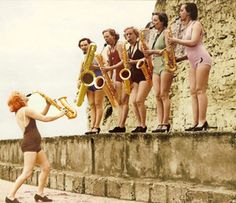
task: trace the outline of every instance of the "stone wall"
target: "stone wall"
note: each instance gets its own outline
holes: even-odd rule
[[[183,202],[190,203],[203,202],[226,203],[236,201],[236,165],[235,161],[236,151],[236,133],[215,132],[213,133],[170,133],[165,135],[161,134],[102,134],[95,136],[73,136],[46,138],[43,141],[43,147],[48,157],[52,167],[47,186],[51,188],[85,194],[103,196],[154,203],[170,203]],[[22,171],[23,161],[22,153],[20,150],[20,144],[21,140],[4,140],[0,142],[0,178],[6,180],[15,181]],[[40,170],[36,167],[33,176],[26,181],[29,184],[37,185]]]
[[[236,36],[236,0],[196,0],[192,2],[197,3],[199,10],[199,19],[203,25],[205,33],[204,42],[206,47],[212,56],[213,60],[213,64],[210,75],[208,89],[208,106],[207,119],[210,125],[214,127],[218,127],[218,130],[232,131],[236,130],[236,79]],[[187,126],[191,125],[192,121],[192,116],[191,103],[188,80],[188,73],[189,67],[188,62],[183,62],[178,64],[178,69],[172,85],[172,89],[170,94],[172,103],[171,112],[171,117],[172,131],[182,131]],[[156,11],[164,10],[168,15],[171,20],[178,15],[180,4],[187,1],[179,0],[157,0],[156,7]],[[147,107],[147,121],[148,129],[156,128],[157,124],[157,115],[153,93],[152,90],[146,101]],[[102,130],[106,131],[117,124],[117,112],[113,111],[112,117],[108,118],[102,127]],[[130,110],[127,121],[127,128],[129,130],[138,125],[130,105]]]

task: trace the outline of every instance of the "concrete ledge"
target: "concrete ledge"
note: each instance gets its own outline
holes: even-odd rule
[[[97,196],[112,197],[120,199],[134,200],[153,203],[174,203],[178,202],[195,203],[204,203],[208,202],[217,203],[236,203],[236,191],[231,190],[221,187],[217,187],[198,185],[190,183],[178,181],[173,182],[171,181],[161,181],[157,179],[142,179],[138,178],[130,180],[129,178],[118,178],[94,175],[86,175],[69,171],[58,171],[54,169],[50,174],[48,187],[56,189],[84,194],[88,194]],[[0,163],[0,179],[12,180],[17,177],[20,173],[18,174],[22,169],[22,167],[18,165]],[[36,180],[38,176],[39,170],[35,169],[33,176],[27,180],[28,184],[34,185],[38,184]],[[6,170],[7,172],[2,172]]]

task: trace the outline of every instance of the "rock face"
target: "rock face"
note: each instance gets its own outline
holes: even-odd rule
[[[235,78],[236,72],[236,10],[236,0],[208,0],[206,5],[206,0],[195,0],[199,10],[199,19],[204,28],[204,44],[212,56],[213,61],[212,68],[210,73],[207,93],[208,97],[208,104],[207,119],[210,126],[215,126],[218,130],[231,131],[236,130],[236,82]],[[180,131],[184,129],[184,127],[191,125],[192,121],[192,117],[191,102],[188,79],[188,75],[189,65],[187,61],[178,64],[178,70],[174,79],[170,93],[171,99],[171,115],[170,122],[172,125],[172,131]],[[157,0],[155,9],[158,11],[165,11],[169,17],[170,21],[178,15],[179,10],[181,3],[186,2],[181,0]],[[152,90],[149,95],[146,102],[147,108],[147,125],[149,130],[157,127],[157,116],[155,98]],[[103,123],[102,130],[105,131],[117,125],[117,112],[115,109],[112,115]],[[138,125],[130,104],[130,109],[126,126],[129,130]]]

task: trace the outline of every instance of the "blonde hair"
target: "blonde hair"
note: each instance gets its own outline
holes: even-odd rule
[[[139,37],[139,30],[136,28],[132,26],[130,27],[128,27],[124,29],[124,33],[128,30],[130,29],[133,30],[133,31],[137,38]],[[125,33],[124,35],[125,39],[126,39]]]

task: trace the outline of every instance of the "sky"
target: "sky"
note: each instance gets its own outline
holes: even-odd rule
[[[72,107],[76,109],[78,114],[77,118],[70,120],[64,117],[55,121],[46,123],[38,121],[37,125],[43,137],[59,136],[63,135],[79,135],[84,133],[87,129],[88,124],[86,112],[87,105],[87,101],[84,102],[82,107],[78,108],[74,102],[76,97],[77,87],[76,81],[80,68],[80,63],[83,57],[81,50],[77,47],[79,39],[84,37],[88,37],[97,44],[97,52],[101,51],[104,44],[104,40],[102,36],[102,30],[109,28],[113,28],[118,32],[123,40],[123,30],[129,26],[134,26],[141,29],[151,20],[151,13],[153,12],[156,0],[68,0],[0,0],[0,109],[0,139],[14,139],[22,138],[22,133],[16,122],[14,113],[9,112],[7,104],[8,97],[12,91],[17,90],[26,94],[37,90],[42,92],[54,99],[65,96]],[[30,99],[29,106],[40,112],[44,108],[45,102],[41,96],[34,94]],[[57,110],[52,107],[48,115],[56,114]]]

